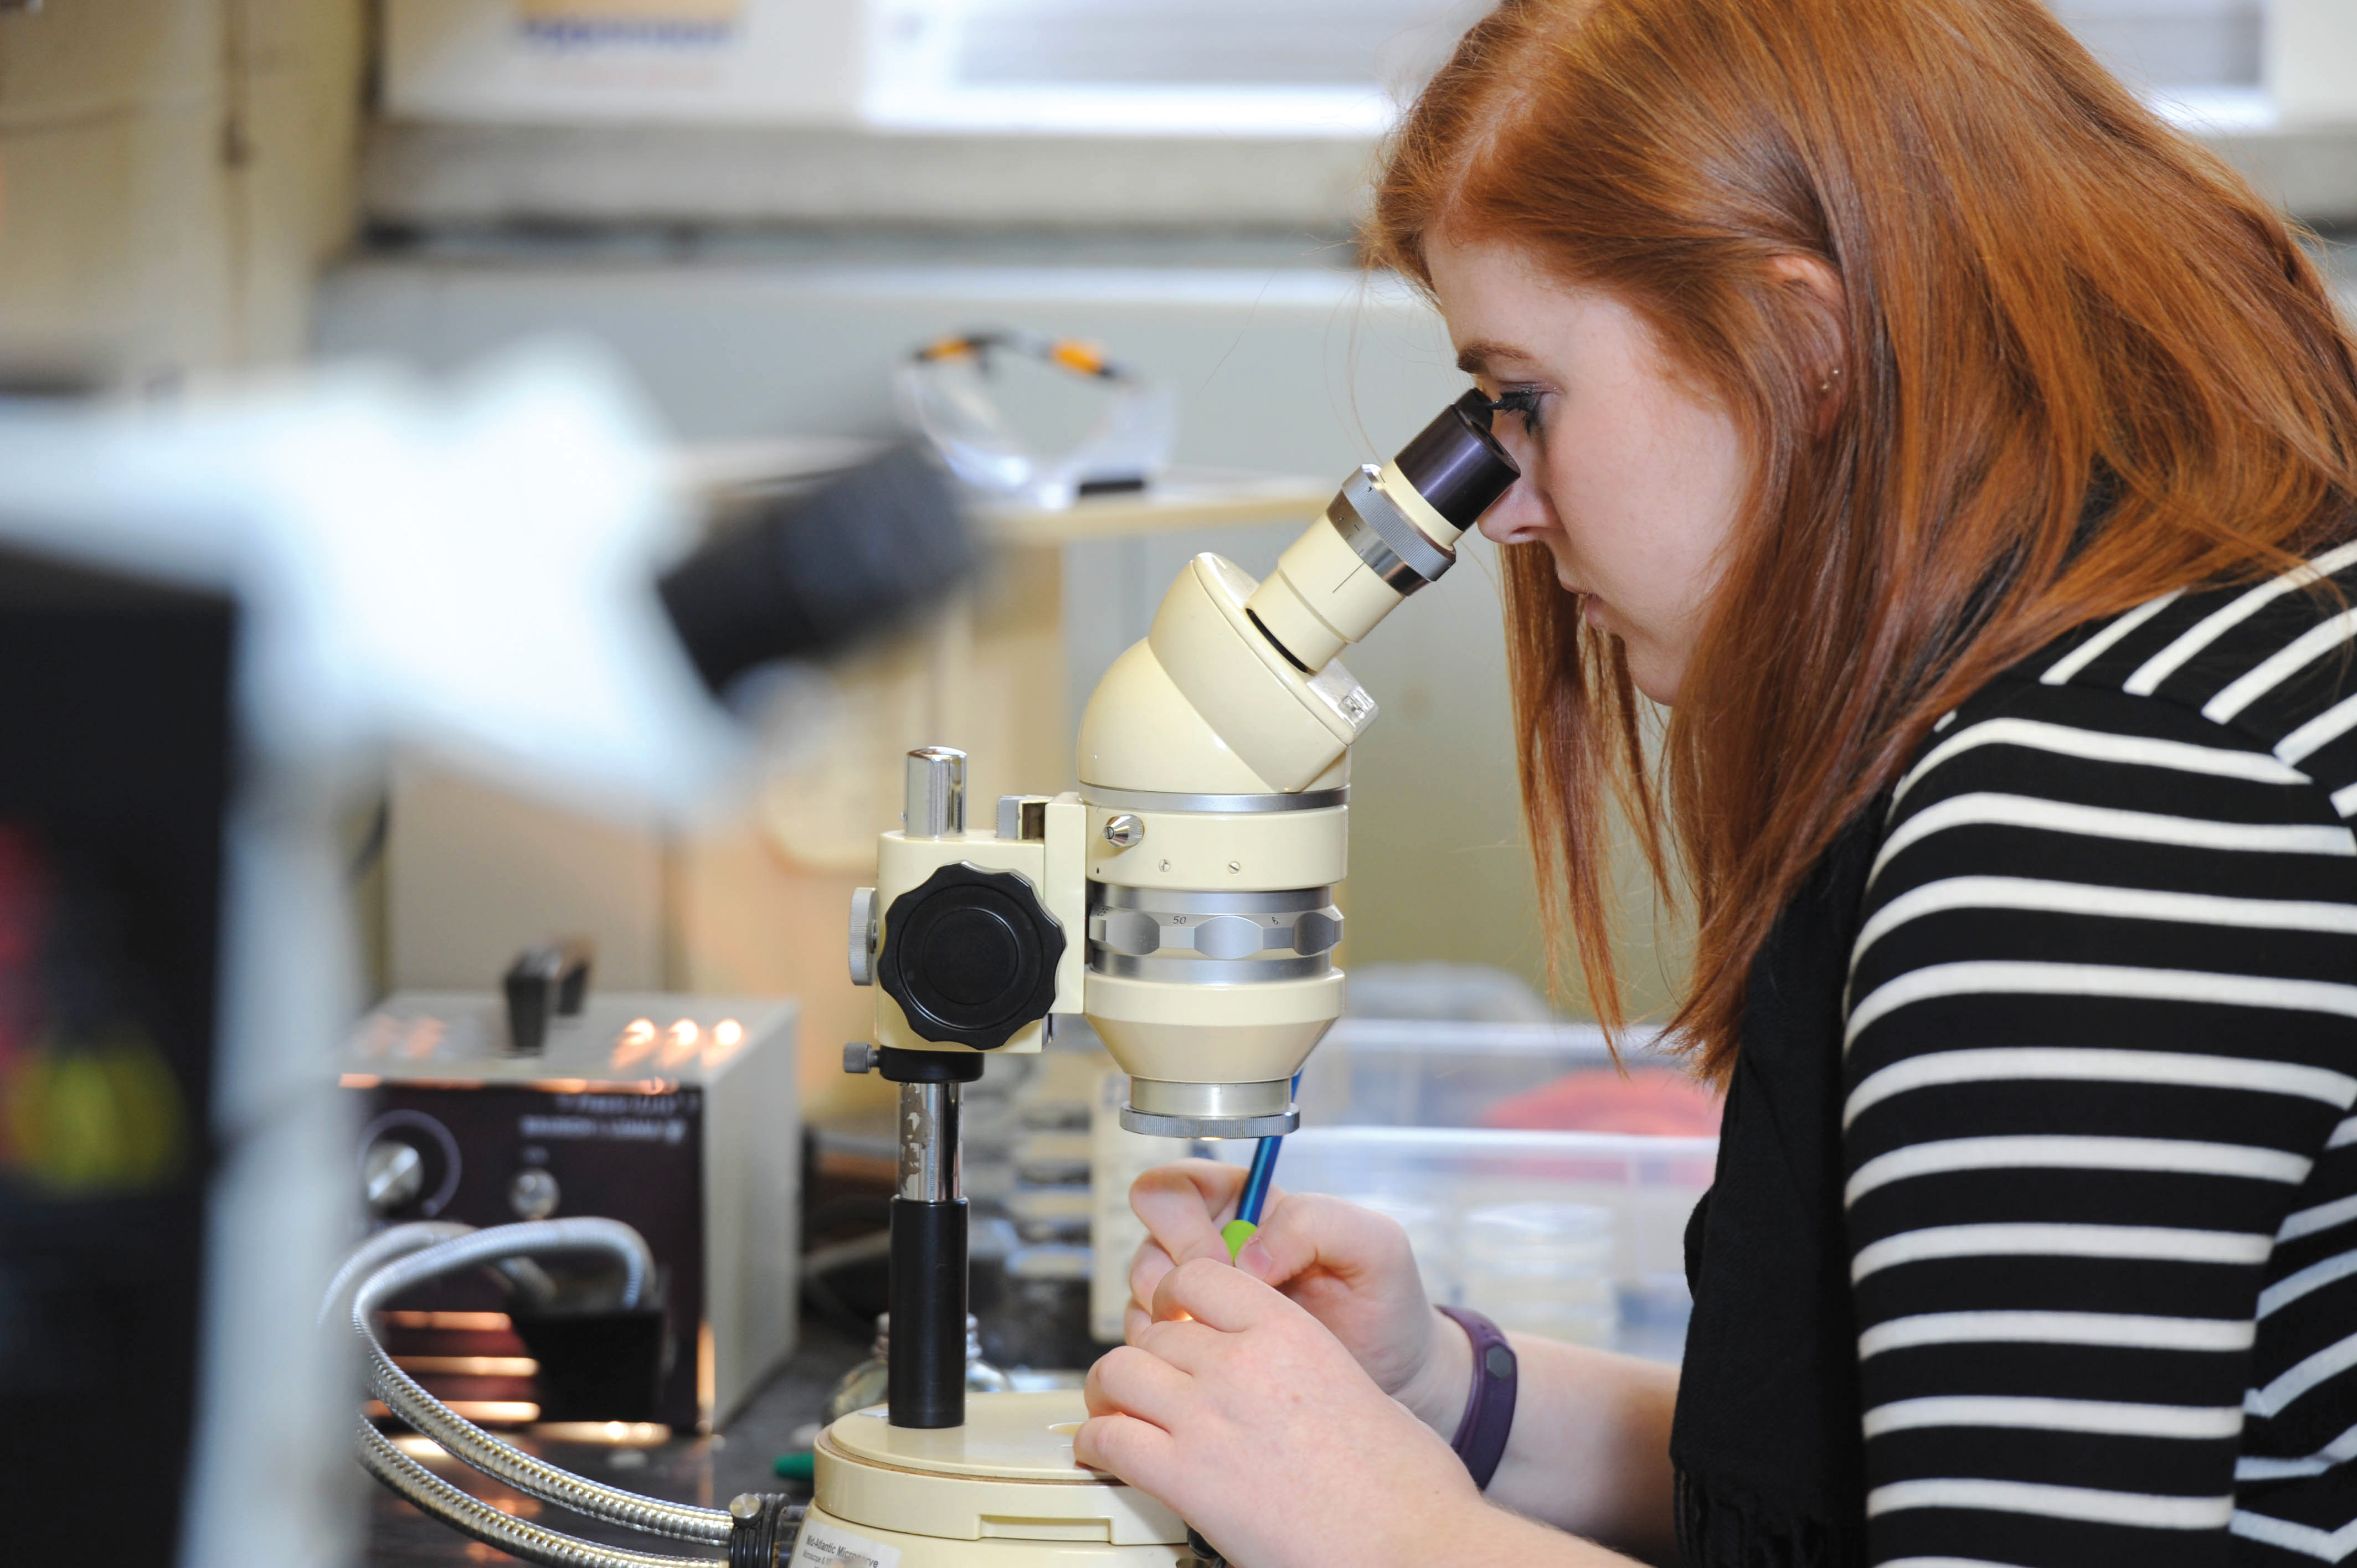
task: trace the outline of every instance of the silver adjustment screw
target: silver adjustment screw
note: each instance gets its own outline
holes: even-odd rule
[[[732,1519],[739,1521],[749,1522],[758,1519],[763,1508],[763,1499],[756,1494],[743,1493],[732,1498],[727,1507],[727,1510]]]
[[[1123,812],[1107,819],[1102,830],[1103,839],[1117,849],[1126,849],[1139,843],[1146,835],[1146,826],[1140,818],[1133,813]]]
[[[383,1217],[413,1201],[422,1191],[424,1172],[422,1156],[416,1148],[397,1139],[384,1138],[371,1144],[363,1158],[363,1179],[366,1200],[372,1214]]]
[[[844,1047],[843,1058],[844,1071],[848,1074],[867,1074],[877,1067],[877,1047],[866,1042],[850,1042]]]
[[[904,825],[907,838],[936,840],[965,832],[966,753],[952,747],[928,746],[910,751],[906,757],[904,781]]]
[[[511,1178],[507,1196],[511,1210],[522,1220],[539,1220],[555,1211],[560,1199],[559,1185],[554,1176],[544,1169],[530,1168],[519,1172]]]
[[[875,960],[879,931],[877,891],[872,887],[855,888],[851,900],[847,953],[850,977],[855,985],[868,986],[875,983]]]

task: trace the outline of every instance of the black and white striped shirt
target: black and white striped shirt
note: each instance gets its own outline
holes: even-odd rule
[[[2262,585],[2172,595],[2075,633],[1985,688],[1943,723],[1894,789],[1853,953],[1844,1047],[1846,1203],[1858,1327],[1871,1559],[1905,1568],[2331,1563],[2357,1558],[2357,613],[2284,578]],[[2357,543],[2317,560],[2357,607]]]

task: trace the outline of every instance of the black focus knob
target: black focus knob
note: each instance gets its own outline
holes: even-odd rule
[[[899,1004],[912,1027],[925,1039],[991,1050],[1049,1012],[1056,990],[1056,970],[1067,942],[1061,925],[1041,905],[1030,883],[1017,875],[960,863],[938,868],[925,882],[895,898],[887,914],[877,980]]]

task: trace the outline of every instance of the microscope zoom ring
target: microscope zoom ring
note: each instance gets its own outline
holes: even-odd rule
[[[1243,985],[1318,979],[1332,972],[1331,960],[1325,954],[1256,961],[1226,961],[1194,958],[1138,957],[1101,950],[1091,954],[1090,972],[1114,978],[1163,981],[1200,984]]]
[[[1097,972],[1202,980],[1297,978],[1327,971],[1327,956],[1342,938],[1343,918],[1328,887],[1230,893],[1195,892],[1093,885],[1088,927],[1090,967]],[[1212,962],[1226,970],[1285,969],[1285,973],[1215,976],[1207,972],[1179,974],[1171,966]],[[1155,969],[1141,972],[1114,962],[1121,959],[1155,961]],[[1315,960],[1315,969],[1303,970],[1303,962]]]

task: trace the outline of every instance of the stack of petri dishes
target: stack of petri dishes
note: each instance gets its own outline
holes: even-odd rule
[[[1528,1201],[1474,1208],[1465,1211],[1459,1230],[1458,1277],[1463,1305],[1488,1316],[1502,1327],[1582,1344],[1610,1345],[1619,1328],[1620,1310],[1614,1273],[1615,1219],[1610,1208],[1587,1204]]]

